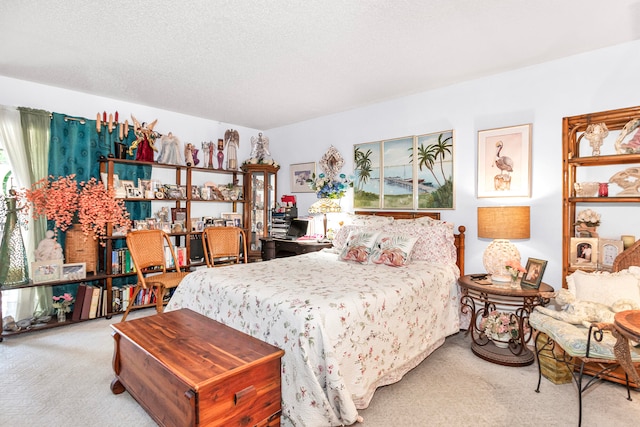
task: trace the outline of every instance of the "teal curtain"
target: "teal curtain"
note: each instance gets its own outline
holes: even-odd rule
[[[72,117],[58,113],[53,113],[51,123],[51,139],[49,153],[48,174],[54,177],[64,176],[75,173],[77,182],[86,181],[93,177],[100,181],[100,158],[115,154],[115,144],[118,137],[117,129],[110,133],[105,126],[101,126],[101,133],[96,130],[96,120],[91,120],[79,117]],[[130,166],[121,164],[116,166],[115,171],[120,179],[131,180],[137,185],[139,179],[151,179],[152,166]],[[125,202],[126,208],[130,215],[131,219],[142,219],[151,217],[151,202]],[[69,292],[75,295],[78,284],[69,285],[57,286],[56,293]],[[128,148],[135,139],[134,132],[128,132],[127,136],[123,142]],[[60,244],[64,247],[64,235],[59,235]],[[123,242],[116,241],[119,246]]]
[[[50,132],[51,112],[21,107],[19,108],[25,151],[29,168],[29,179],[31,184],[47,176],[49,146],[50,138]],[[53,314],[52,300],[53,292],[51,286],[39,286],[35,288],[35,296],[36,304],[34,310],[36,318],[40,314]],[[45,236],[47,225],[45,221],[30,221],[29,225],[32,242],[40,242]]]

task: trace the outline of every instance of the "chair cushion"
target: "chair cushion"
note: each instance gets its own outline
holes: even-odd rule
[[[545,314],[540,310],[544,307],[537,306],[530,315],[529,320],[530,326],[536,330],[544,333],[554,340],[559,346],[563,348],[568,355],[574,357],[585,357],[586,351],[588,333],[588,329],[583,326],[568,323]],[[589,356],[592,358],[598,358],[616,360],[613,350],[616,340],[611,333],[605,333],[604,338],[600,343],[592,339]],[[640,348],[631,347],[631,356],[634,363],[640,362]]]
[[[616,302],[620,300],[631,300],[640,305],[640,294],[639,277],[634,269],[624,270],[616,273],[602,272],[596,272],[588,273],[578,270],[567,277],[567,286],[569,291],[575,295],[577,301],[591,301],[600,303],[611,306]]]

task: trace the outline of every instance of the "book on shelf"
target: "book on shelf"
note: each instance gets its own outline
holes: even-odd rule
[[[82,311],[85,295],[87,285],[83,283],[80,283],[76,294],[76,298],[74,303],[74,307],[71,318],[72,321],[77,321],[81,320]]]
[[[92,293],[90,305],[89,315],[89,319],[93,319],[97,317],[98,310],[98,306],[101,294],[101,288],[98,286],[93,286],[92,289]]]
[[[93,286],[89,285],[86,285],[85,290],[85,294],[83,302],[81,315],[80,319],[83,320],[89,319],[89,315],[90,311],[92,297],[93,291]]]

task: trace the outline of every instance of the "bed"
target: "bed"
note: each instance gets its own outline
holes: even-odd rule
[[[397,220],[389,213],[370,215],[352,215],[353,222],[342,227],[334,239],[334,248],[298,256],[196,271],[185,278],[173,295],[165,310],[188,308],[286,350],[282,360],[282,397],[283,425],[306,426],[329,426],[350,425],[358,421],[358,410],[367,407],[377,387],[397,382],[443,343],[446,337],[460,331],[459,300],[457,280],[464,267],[464,227],[459,227],[460,234],[454,235],[453,225],[431,218],[438,213],[423,213],[415,218],[404,216]],[[406,265],[390,266],[379,260],[390,261],[380,255],[374,263],[375,246],[368,261],[347,260],[345,255],[357,239],[374,233],[379,250],[380,240],[391,236],[414,241]]]

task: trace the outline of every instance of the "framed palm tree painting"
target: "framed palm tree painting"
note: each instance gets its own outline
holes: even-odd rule
[[[422,209],[454,209],[453,166],[453,131],[449,130],[436,133],[405,137],[354,145],[354,166],[356,178],[354,184],[354,208],[411,210]]]

